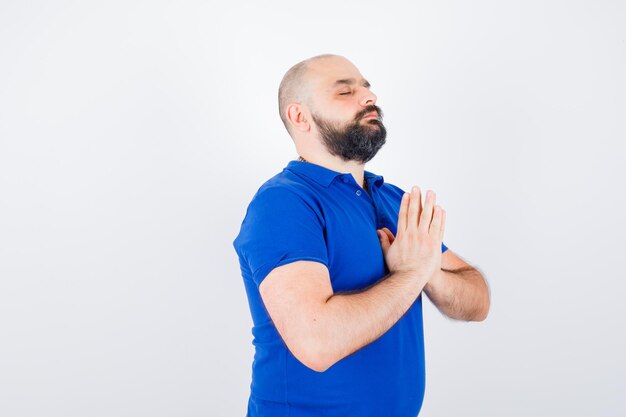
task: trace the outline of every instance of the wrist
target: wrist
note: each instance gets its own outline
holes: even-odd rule
[[[424,289],[427,293],[433,291],[440,286],[441,282],[442,281],[444,277],[443,276],[444,271],[440,269],[438,269],[432,276],[430,280],[428,281],[424,287]]]

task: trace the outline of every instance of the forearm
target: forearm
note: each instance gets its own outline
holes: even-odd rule
[[[343,294],[336,294],[329,298],[323,307],[315,330],[316,338],[321,344],[318,350],[318,359],[324,364],[323,368],[329,367],[336,362],[374,341],[381,336],[398,321],[417,299],[427,280],[412,273],[399,272],[390,274],[382,280],[367,289],[357,293]]]
[[[486,318],[489,310],[490,302],[489,290],[485,281],[481,273],[476,269],[472,267],[449,270],[441,269],[440,273],[423,288],[428,297],[442,313],[449,317],[457,320],[472,321],[481,321]]]

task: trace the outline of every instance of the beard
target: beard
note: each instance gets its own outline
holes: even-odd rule
[[[324,144],[330,154],[341,157],[345,161],[353,160],[363,163],[369,162],[386,142],[386,130],[381,120],[383,115],[382,111],[378,106],[372,105],[357,114],[354,121],[350,122],[344,126],[339,126],[312,113],[312,117],[317,126]],[[367,119],[362,123],[363,116],[374,111],[378,112],[379,117]]]

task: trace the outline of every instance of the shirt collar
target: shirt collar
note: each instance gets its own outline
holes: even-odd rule
[[[285,169],[289,170],[295,173],[303,175],[313,180],[326,187],[328,187],[336,177],[345,174],[334,171],[319,165],[314,164],[309,162],[305,162],[297,160],[293,160],[288,163]],[[384,177],[366,170],[364,170],[364,174],[365,180],[369,186],[375,185],[379,188],[384,182]]]

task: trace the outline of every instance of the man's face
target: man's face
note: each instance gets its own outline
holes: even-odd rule
[[[365,163],[373,158],[386,141],[386,130],[382,122],[383,112],[376,104],[376,96],[369,90],[369,84],[348,60],[336,58],[330,58],[316,63],[313,89],[315,109],[311,108],[311,116],[318,129],[322,142],[330,153],[347,161],[352,160]]]

